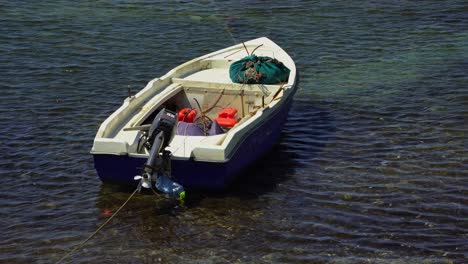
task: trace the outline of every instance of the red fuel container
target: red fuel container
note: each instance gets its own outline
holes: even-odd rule
[[[198,112],[194,109],[188,108],[183,108],[185,109],[181,109],[178,114],[178,121],[181,121],[189,123],[193,123],[196,117],[197,113]]]
[[[215,120],[217,121],[220,126],[224,127],[228,127],[230,128],[234,126],[237,122],[236,113],[237,115],[237,109],[233,108],[226,108],[222,109]]]

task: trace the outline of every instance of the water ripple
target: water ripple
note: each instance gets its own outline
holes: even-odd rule
[[[271,3],[267,9],[263,1],[217,2],[178,1],[155,4],[149,1],[45,2],[24,3],[8,0],[0,4],[1,41],[1,73],[0,138],[4,151],[0,160],[1,189],[0,194],[0,262],[10,263],[25,262],[48,263],[58,260],[97,229],[128,197],[132,190],[101,184],[97,177],[89,151],[100,123],[121,104],[130,88],[135,92],[144,87],[147,81],[192,58],[237,42],[265,35],[284,47],[296,61],[300,74],[299,89],[279,143],[267,156],[247,171],[227,191],[220,193],[191,193],[185,210],[149,194],[137,195],[108,226],[69,259],[73,263],[105,262],[144,263],[163,262],[230,263],[464,263],[468,258],[468,195],[467,91],[468,41],[466,4],[462,1],[401,2],[397,5],[390,2],[351,3],[339,1],[318,2],[294,1]]]

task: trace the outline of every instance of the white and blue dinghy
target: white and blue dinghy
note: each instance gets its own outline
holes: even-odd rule
[[[157,189],[173,197],[180,197],[185,195],[184,189],[199,189],[218,190],[226,187],[240,171],[250,165],[267,152],[278,140],[296,91],[296,65],[288,54],[276,44],[267,38],[263,37],[220,50],[192,60],[176,67],[161,77],[153,79],[138,93],[125,99],[122,105],[102,123],[95,137],[91,152],[98,175],[103,182],[151,187],[153,183]]]

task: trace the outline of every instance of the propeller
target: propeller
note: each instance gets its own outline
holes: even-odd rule
[[[156,175],[155,187],[159,191],[165,194],[169,197],[178,199],[183,203],[185,199],[185,191],[183,186],[172,180],[168,176],[162,175],[158,176]],[[140,192],[142,187],[145,188],[151,188],[151,177],[149,173],[145,173],[142,175],[136,175],[133,180],[139,180],[138,188],[138,192]]]
[[[141,189],[141,187],[146,188],[151,188],[151,176],[147,173],[142,174],[144,175],[136,175],[134,178],[134,180],[139,180],[140,182],[139,181],[138,191],[142,190]]]

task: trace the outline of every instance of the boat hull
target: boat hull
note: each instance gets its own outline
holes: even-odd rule
[[[171,159],[171,173],[174,180],[188,189],[221,190],[228,186],[241,171],[260,158],[275,145],[279,138],[293,100],[296,86],[294,89],[283,102],[272,110],[273,112],[257,126],[247,134],[229,159],[218,162],[189,159],[181,159],[175,158]],[[125,185],[136,185],[137,181],[134,180],[134,176],[140,174],[146,161],[146,157],[133,157],[125,155],[97,154],[93,154],[95,167],[100,179],[104,182]]]

